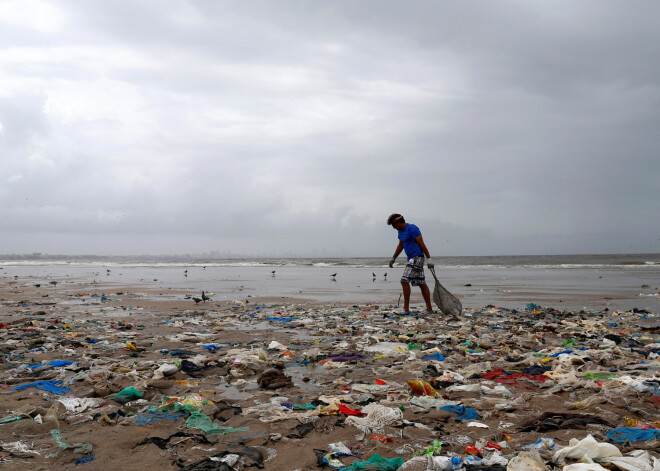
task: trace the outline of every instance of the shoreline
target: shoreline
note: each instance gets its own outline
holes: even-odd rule
[[[224,302],[237,300],[262,299],[304,300],[313,303],[397,304],[401,290],[399,280],[401,269],[344,268],[278,267],[274,277],[270,268],[240,267],[214,267],[189,269],[129,267],[98,270],[83,268],[41,266],[37,267],[6,267],[0,274],[0,280],[11,284],[18,290],[26,290],[36,296],[46,295],[55,287],[67,287],[72,291],[80,289],[110,294],[124,290],[148,295],[156,299],[163,297],[182,299],[187,295],[198,296],[202,290],[214,294],[214,300]],[[590,269],[529,269],[500,267],[491,269],[446,269],[437,273],[445,287],[462,301],[464,307],[476,309],[491,304],[503,307],[521,309],[528,303],[542,304],[568,310],[583,309],[600,309],[629,310],[634,308],[656,311],[660,308],[660,267],[648,267],[637,269],[600,270]],[[421,302],[419,290],[413,289],[413,303]],[[427,274],[427,282],[433,290],[433,279]],[[39,284],[41,291],[31,291]],[[329,277],[336,272],[337,278]]]

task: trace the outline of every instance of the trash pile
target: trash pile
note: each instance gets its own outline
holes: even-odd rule
[[[416,314],[401,316],[389,305],[282,305],[251,302],[211,303],[192,310],[118,307],[108,295],[102,302],[90,296],[86,311],[69,312],[66,304],[56,302],[46,307],[4,299],[0,306],[0,383],[3,409],[0,413],[0,464],[8,463],[11,469],[82,467],[91,462],[104,469],[123,467],[195,470],[452,470],[660,470],[660,374],[660,315],[641,311],[562,311],[530,304],[519,311],[489,306],[477,310],[465,309],[461,317]]]

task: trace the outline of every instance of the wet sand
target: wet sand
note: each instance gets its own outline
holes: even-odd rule
[[[251,294],[242,277],[228,294],[197,304],[186,296],[199,293],[174,282],[171,286],[152,280],[126,284],[101,278],[90,281],[84,277],[5,277],[0,280],[0,312],[2,355],[0,382],[4,417],[19,415],[22,419],[0,424],[0,453],[8,469],[146,469],[177,470],[226,451],[240,453],[246,467],[258,455],[268,470],[322,469],[315,454],[329,451],[329,444],[342,441],[364,460],[373,455],[409,460],[414,452],[442,440],[444,452],[465,456],[466,444],[485,440],[505,444],[504,456],[514,456],[544,435],[565,446],[570,438],[591,435],[606,441],[605,431],[624,424],[627,417],[648,424],[657,420],[657,403],[613,379],[595,380],[583,377],[586,372],[611,372],[617,376],[660,379],[644,352],[644,345],[659,341],[658,315],[619,311],[577,312],[564,310],[560,305],[516,314],[495,308],[468,308],[462,318],[395,315],[396,302],[314,302],[306,296]],[[492,388],[499,383],[469,376],[501,368],[518,369],[538,364],[550,365],[555,372],[577,371],[577,383],[561,387],[559,379],[542,382],[528,378],[507,386],[512,395],[496,396],[450,389],[451,384],[483,384]],[[163,397],[184,397],[199,394],[207,403],[200,410],[221,427],[250,428],[217,436],[186,426],[185,417],[138,425],[138,417],[163,403]],[[376,403],[403,410],[404,423],[382,429],[383,440],[352,426],[347,415],[326,409],[334,398],[354,410]],[[471,427],[443,410],[427,410],[412,404],[413,394],[405,380],[423,380],[435,385],[441,398],[475,409],[486,428]],[[523,429],[526,422],[547,411],[596,415],[606,423],[541,431]],[[68,448],[52,459],[45,456],[58,449],[50,431],[59,429],[63,443],[90,442],[94,451],[77,456]],[[156,368],[174,361],[196,360],[200,370],[153,378]],[[265,370],[280,370],[292,383],[270,391],[258,384]],[[573,339],[588,352],[576,359],[543,359],[564,348],[567,339]],[[13,391],[18,386],[51,379],[71,389],[60,396],[31,387]],[[69,412],[58,400],[62,397],[96,399],[96,406],[82,412]],[[132,385],[145,396],[122,406],[110,396]],[[350,362],[324,361],[325,356],[353,352],[362,356]],[[272,403],[313,404],[313,412],[267,405]],[[625,343],[605,348],[604,335],[618,335]],[[25,368],[57,360],[75,362],[69,366]],[[447,360],[440,362],[420,358],[436,348]],[[390,342],[407,346],[403,351],[378,349]],[[586,405],[582,402],[600,394],[606,399]],[[658,446],[639,443],[621,450]],[[78,465],[75,461],[94,454],[93,460]]]

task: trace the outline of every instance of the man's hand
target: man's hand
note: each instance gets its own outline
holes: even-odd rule
[[[392,268],[393,268],[393,264],[395,263],[396,258],[393,257],[390,261],[389,263],[389,267]]]
[[[434,264],[431,258],[428,258],[427,261],[427,267],[430,268],[434,268]]]

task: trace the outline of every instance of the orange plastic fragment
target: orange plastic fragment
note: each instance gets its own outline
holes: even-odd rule
[[[414,394],[420,396],[433,396],[435,397],[440,395],[430,384],[423,380],[408,380],[406,381],[411,388]]]

